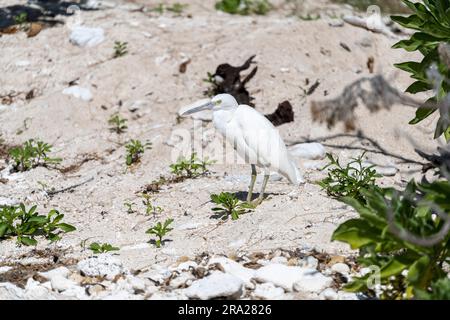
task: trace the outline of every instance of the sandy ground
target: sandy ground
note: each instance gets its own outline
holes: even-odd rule
[[[351,209],[327,197],[314,182],[325,174],[310,167],[323,165],[325,161],[309,161],[303,169],[307,183],[299,187],[292,186],[285,180],[269,182],[269,198],[253,212],[242,216],[239,220],[222,222],[212,218],[210,194],[225,191],[246,193],[250,170],[249,166],[219,163],[212,166],[212,175],[167,186],[153,197],[156,204],[165,209],[158,218],[146,216],[137,192],[161,175],[170,176],[169,166],[173,161],[173,147],[168,144],[175,130],[211,129],[213,124],[186,119],[178,123],[177,112],[180,107],[204,97],[201,93],[209,86],[201,80],[220,63],[240,64],[255,53],[259,71],[248,86],[258,110],[265,113],[272,112],[280,101],[289,100],[294,107],[296,121],[279,127],[282,136],[288,145],[318,139],[332,152],[344,159],[359,155],[363,148],[374,150],[370,142],[358,138],[354,135],[332,137],[344,133],[342,126],[331,130],[312,122],[309,102],[337,96],[348,83],[370,74],[366,64],[369,56],[375,57],[375,70],[391,80],[399,90],[404,90],[410,82],[407,76],[393,67],[393,63],[404,61],[406,57],[402,51],[390,49],[396,40],[352,26],[331,27],[327,16],[313,22],[287,16],[286,9],[277,10],[267,16],[233,17],[213,10],[213,1],[192,1],[190,7],[180,17],[170,13],[148,15],[120,2],[114,8],[82,12],[83,25],[105,29],[105,41],[92,48],[81,48],[69,43],[70,28],[63,25],[45,29],[35,37],[29,38],[23,33],[1,36],[0,41],[0,94],[35,91],[35,97],[29,101],[19,95],[12,104],[0,106],[0,131],[7,144],[14,145],[36,137],[54,145],[54,155],[63,158],[62,167],[77,163],[88,155],[95,159],[84,163],[78,170],[65,174],[53,169],[37,168],[25,173],[6,174],[8,181],[0,186],[0,197],[37,205],[42,214],[55,207],[66,215],[66,221],[76,226],[78,231],[65,235],[55,246],[69,249],[77,257],[90,255],[79,246],[83,240],[107,242],[120,247],[120,257],[128,268],[140,268],[156,263],[167,264],[183,256],[194,256],[206,251],[226,255],[277,249],[313,248],[331,253],[352,254],[346,245],[329,241],[338,224],[355,215]],[[426,150],[433,149],[430,121],[417,126],[404,126],[414,115],[410,108],[398,106],[393,110],[371,115],[364,109],[358,110],[358,127],[364,135],[377,141],[389,154],[368,153],[369,159],[401,169],[397,176],[382,178],[382,184],[402,186],[421,166],[413,163],[403,163],[395,155],[420,162],[413,150],[412,139]],[[124,142],[134,138],[152,141],[152,149],[146,151],[140,164],[125,173]],[[145,231],[156,222],[169,217],[174,219],[173,230],[162,250],[152,246]],[[74,79],[93,94],[93,100],[88,102],[61,93]],[[116,112],[129,119],[127,132],[120,136],[109,131],[107,120]],[[0,259],[14,257],[32,249],[17,246],[12,238],[0,243]],[[129,55],[112,60],[114,41],[128,41]],[[49,197],[42,185],[59,189],[92,179],[74,190]],[[305,97],[304,90],[318,79],[321,86],[310,96]],[[127,214],[124,201],[135,201],[138,213]],[[186,73],[179,73],[179,64],[190,58]],[[0,6],[12,5],[18,1],[0,0]],[[40,241],[38,248],[48,247],[46,241]],[[352,52],[345,50],[339,43],[345,43]],[[297,158],[300,167],[306,162]]]

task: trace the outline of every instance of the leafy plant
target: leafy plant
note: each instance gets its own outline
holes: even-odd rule
[[[114,53],[113,57],[116,58],[121,57],[127,54],[128,52],[127,45],[128,47],[128,42],[115,41],[114,49]]]
[[[401,0],[415,13],[407,17],[399,16],[393,16],[392,20],[407,28],[418,30],[407,40],[403,40],[395,44],[393,48],[401,48],[410,52],[419,51],[423,56],[422,62],[417,62],[413,61],[396,64],[398,68],[412,74],[410,75],[416,81],[408,87],[406,91],[413,94],[433,90],[437,91],[435,96],[431,98],[422,107],[417,110],[415,118],[409,124],[416,124],[427,118],[437,110],[437,108],[431,108],[429,104],[435,104],[443,100],[450,92],[450,84],[447,80],[450,76],[450,71],[448,65],[442,61],[439,52],[439,46],[450,42],[450,16],[449,14],[450,0],[430,0],[414,3],[407,0]],[[450,124],[448,120],[449,115],[447,114],[441,114],[435,132],[435,138],[440,137],[443,133],[448,142],[450,140]],[[443,77],[436,85],[428,75],[430,68],[435,68]],[[446,113],[450,111],[445,110]]]
[[[429,290],[425,291],[418,291],[416,296],[418,299],[425,300],[450,300],[450,280],[447,276],[446,278],[442,278],[438,280],[432,284]]]
[[[151,234],[156,236],[158,238],[155,242],[156,248],[160,248],[163,243],[163,239],[169,232],[173,230],[173,228],[169,228],[169,225],[175,220],[171,219],[167,219],[163,224],[159,222],[154,226],[146,231],[147,234]]]
[[[148,142],[144,144],[143,145],[141,141],[132,139],[125,147],[127,152],[126,155],[126,162],[127,166],[130,166],[135,163],[139,162],[146,149],[151,149],[151,143]]]
[[[143,203],[146,209],[146,214],[148,215],[152,214],[154,215],[159,214],[163,212],[163,209],[160,207],[153,204],[151,200],[151,196],[149,194],[145,193],[142,194],[143,202]]]
[[[89,249],[95,254],[105,253],[107,252],[116,251],[120,250],[120,248],[112,246],[111,244],[106,243],[100,244],[96,242],[90,244]]]
[[[137,211],[132,207],[135,205],[135,204],[131,202],[124,202],[124,206],[127,208],[127,212],[128,214],[132,214],[133,213]]]
[[[313,15],[309,13],[305,14],[307,15],[299,15],[299,18],[304,21],[312,21],[319,20],[321,18],[320,14]]]
[[[177,15],[179,15],[190,5],[186,4],[182,4],[177,2],[171,5],[167,5],[163,3],[160,3],[150,11],[158,12],[156,13],[162,14],[166,11],[169,11],[174,13]]]
[[[38,140],[30,139],[23,144],[23,146],[14,147],[9,150],[9,153],[14,162],[14,169],[18,171],[25,171],[29,170],[38,166],[45,166],[51,164],[57,164],[63,160],[59,158],[52,158],[48,157],[48,153],[50,153],[52,146],[42,141]]]
[[[203,79],[203,81],[211,85],[210,86],[207,90],[206,89],[203,93],[204,95],[208,97],[212,97],[218,94],[218,84],[213,74],[209,72],[207,72],[207,78]]]
[[[170,166],[172,173],[179,177],[192,178],[198,177],[198,176],[206,174],[209,170],[208,171],[208,166],[214,163],[214,161],[208,161],[208,159],[202,160],[198,159],[196,153],[192,153],[189,159],[183,158],[185,157],[180,157],[176,163],[171,165]]]
[[[377,276],[380,282],[379,293],[382,299],[410,299],[420,292],[429,292],[433,282],[447,276],[442,264],[450,262],[450,236],[448,220],[450,216],[450,183],[446,181],[437,181],[430,183],[417,184],[412,180],[404,191],[399,192],[391,188],[382,189],[374,187],[360,190],[363,199],[359,200],[351,197],[342,198],[341,201],[353,207],[359,213],[360,217],[356,219],[352,219],[340,225],[333,234],[332,239],[346,242],[354,249],[359,249],[359,263],[368,267],[375,267],[380,271],[378,275],[371,273],[356,279],[346,286],[347,290],[355,292],[365,292],[374,294],[374,288],[369,287],[370,279]]]
[[[180,14],[184,11],[184,9],[188,7],[188,5],[186,4],[182,4],[177,2],[177,3],[172,4],[172,5],[167,7],[167,10],[174,13],[179,15]]]
[[[212,210],[220,215],[225,219],[229,216],[231,216],[232,220],[238,220],[240,215],[244,213],[248,210],[253,208],[249,203],[243,202],[236,198],[236,196],[227,192],[223,192],[218,195],[217,194],[213,194],[210,196],[213,203],[219,206],[213,208]]]
[[[376,178],[382,177],[373,168],[375,166],[365,166],[363,163],[365,153],[358,157],[353,159],[344,167],[340,164],[338,157],[334,158],[333,155],[328,153],[327,158],[329,159],[330,163],[321,170],[329,169],[328,176],[318,183],[326,191],[328,195],[336,198],[349,197],[362,200],[361,190],[365,188],[375,187]]]
[[[250,14],[265,15],[271,10],[272,6],[268,0],[223,0],[216,2],[215,8],[230,14],[248,15]]]
[[[25,245],[36,245],[37,241],[34,237],[41,235],[52,242],[60,240],[61,238],[60,234],[75,231],[75,227],[66,223],[61,222],[64,217],[64,214],[60,214],[58,210],[53,209],[46,215],[40,215],[36,212],[37,206],[33,206],[28,211],[23,203],[18,206],[5,206],[1,208],[0,215],[0,240],[15,236],[17,237],[17,243]]]
[[[25,12],[23,12],[19,14],[15,16],[14,15],[14,20],[16,24],[21,25],[22,25],[28,22],[28,14]]]
[[[118,114],[114,114],[116,115],[112,115],[108,121],[108,125],[109,123],[111,125],[110,129],[118,134],[124,133],[127,129],[128,128],[126,124],[128,120],[124,118],[123,118]]]

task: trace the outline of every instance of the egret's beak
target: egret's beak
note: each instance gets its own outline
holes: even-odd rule
[[[217,103],[210,101],[212,100],[207,99],[206,101],[202,100],[194,104],[183,108],[179,111],[179,115],[181,116],[185,116],[190,115],[194,113],[206,110],[211,110]]]

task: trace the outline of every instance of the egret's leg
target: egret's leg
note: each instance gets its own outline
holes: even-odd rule
[[[257,177],[256,166],[252,164],[251,167],[252,169],[251,180],[250,184],[247,198],[247,202],[249,202],[252,200],[253,190],[256,180]]]
[[[261,204],[264,198],[264,194],[268,181],[270,177],[270,175],[269,173],[265,173],[261,189],[261,191],[257,200],[256,201],[256,205],[257,205]]]

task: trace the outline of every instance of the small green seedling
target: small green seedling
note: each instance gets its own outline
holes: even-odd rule
[[[174,174],[178,177],[189,178],[195,178],[205,174],[209,172],[208,166],[214,163],[214,161],[209,161],[208,159],[202,160],[198,159],[196,153],[193,153],[189,159],[182,157],[174,164],[170,165],[171,170],[173,174]]]
[[[236,196],[227,192],[223,192],[219,195],[215,194],[211,195],[211,199],[213,203],[219,206],[213,208],[212,210],[217,213],[225,220],[228,216],[232,216],[232,220],[238,220],[240,215],[246,212],[246,211],[254,208],[250,203],[243,202],[236,198]]]
[[[126,124],[128,120],[124,118],[123,118],[118,114],[114,114],[116,115],[112,115],[108,121],[108,124],[111,125],[110,130],[117,133],[118,134],[124,133],[128,128]]]
[[[376,187],[375,183],[377,178],[382,177],[376,171],[373,166],[364,166],[363,161],[365,154],[364,152],[362,155],[357,158],[353,158],[344,168],[340,163],[338,158],[334,158],[332,154],[327,154],[330,163],[321,170],[329,168],[327,177],[319,182],[318,183],[327,193],[329,195],[335,198],[351,197],[361,201],[362,197],[360,192],[363,188]]]
[[[137,211],[133,208],[135,204],[131,202],[124,202],[124,206],[127,208],[127,212],[128,214],[132,214]]]
[[[177,2],[171,5],[167,5],[163,3],[160,3],[157,5],[152,9],[150,10],[158,13],[161,15],[166,11],[172,12],[176,14],[177,15],[179,15],[190,5],[186,4],[182,4]]]
[[[165,9],[165,5],[162,3],[160,3],[153,8],[150,10],[156,12],[160,14],[163,14]]]
[[[248,15],[250,14],[265,15],[271,10],[272,6],[268,0],[223,0],[216,2],[215,8],[230,14]]]
[[[52,158],[48,157],[48,153],[50,153],[52,146],[42,141],[38,140],[30,139],[21,146],[10,149],[9,153],[11,157],[14,162],[14,169],[17,171],[25,171],[29,170],[38,166],[47,166],[47,165],[60,163],[63,160],[59,158]]]
[[[188,4],[182,4],[177,2],[170,6],[169,6],[165,9],[168,9],[166,10],[172,12],[178,15],[180,15],[188,6]]]
[[[127,48],[128,44],[127,42],[115,41],[114,49],[114,53],[113,57],[116,58],[121,57],[127,54],[128,52]]]
[[[28,14],[25,12],[23,12],[14,17],[15,24],[22,25],[28,22]]]
[[[143,199],[143,201],[142,201],[146,209],[146,214],[148,215],[152,214],[155,216],[163,212],[163,209],[160,207],[153,204],[151,200],[151,196],[149,194],[145,193],[144,192],[141,196]]]
[[[204,96],[208,97],[212,97],[218,94],[219,93],[218,88],[219,86],[216,80],[214,75],[210,72],[207,72],[207,77],[204,79],[203,80],[204,82],[209,84],[210,86],[208,89],[203,92]]]
[[[299,18],[304,21],[312,21],[319,20],[321,18],[320,14],[312,15],[309,13],[305,15],[299,15]]]
[[[89,249],[95,254],[105,253],[113,251],[119,251],[120,249],[120,248],[112,246],[111,244],[105,243],[101,244],[96,242],[90,244]]]
[[[59,241],[61,238],[60,234],[75,231],[75,227],[66,223],[61,222],[65,215],[54,209],[46,215],[40,215],[36,212],[37,206],[34,206],[30,209],[28,211],[23,203],[18,206],[5,206],[0,208],[0,240],[16,236],[18,245],[37,245],[36,236],[42,235],[51,242]]]
[[[143,145],[141,141],[132,139],[125,147],[127,152],[126,155],[126,162],[127,166],[130,166],[135,163],[139,162],[146,149],[151,149],[151,143],[147,142]]]
[[[147,230],[146,233],[154,235],[158,238],[155,242],[156,248],[160,248],[163,243],[163,239],[169,232],[173,230],[173,228],[169,228],[169,225],[175,220],[171,219],[167,219],[163,224],[159,222],[153,227]]]

